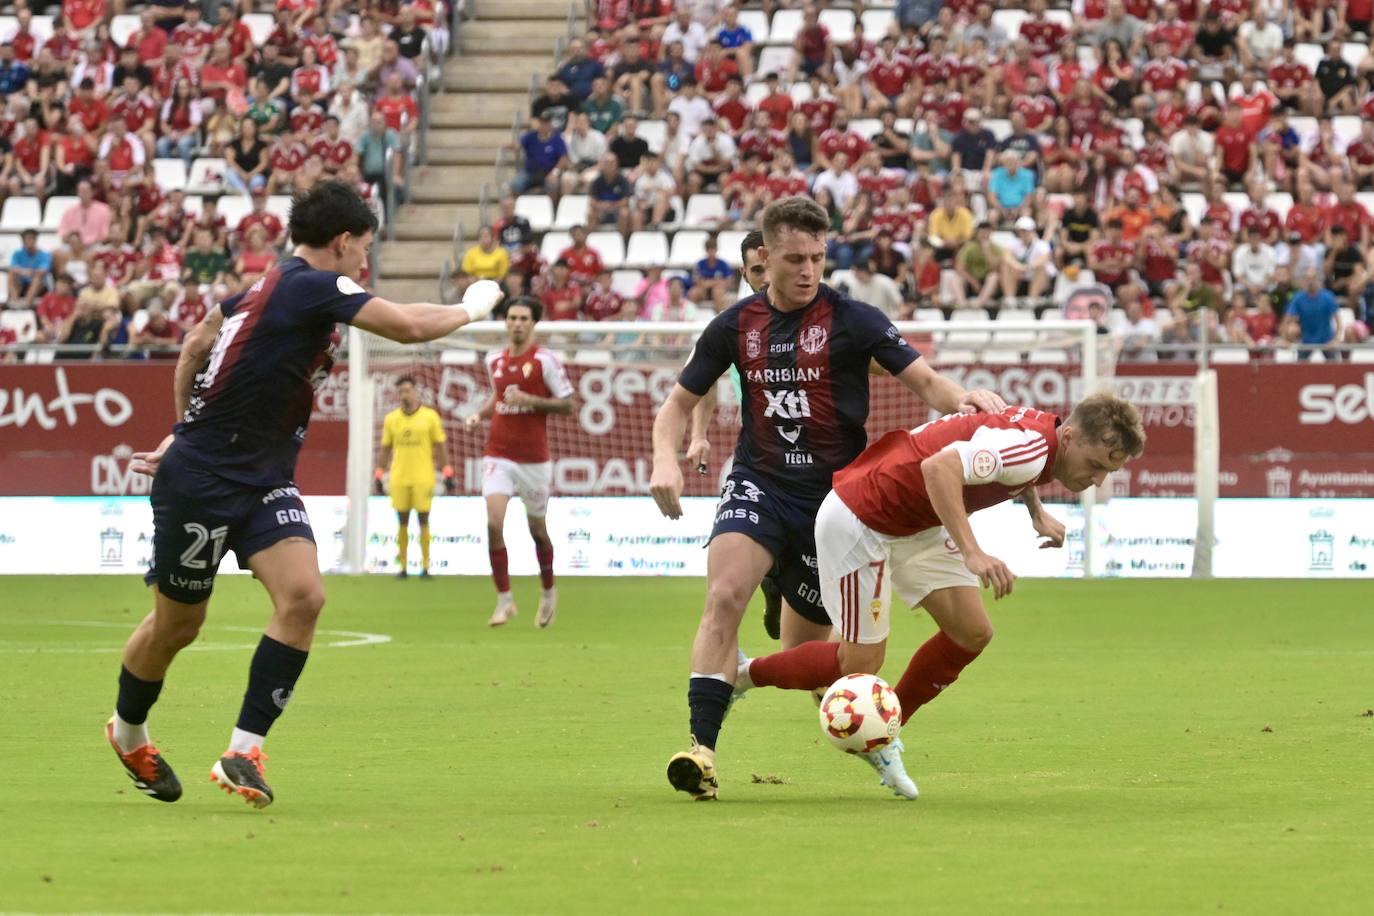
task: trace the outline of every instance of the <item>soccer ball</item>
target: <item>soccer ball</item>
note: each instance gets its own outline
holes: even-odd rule
[[[852,674],[841,678],[828,689],[820,703],[819,715],[822,731],[832,744],[847,753],[863,754],[886,747],[896,739],[901,727],[900,703],[893,690],[878,676],[866,674]]]

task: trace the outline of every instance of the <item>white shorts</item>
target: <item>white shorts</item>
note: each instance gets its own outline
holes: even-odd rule
[[[552,463],[548,462],[533,464],[517,463],[508,459],[486,456],[484,462],[482,496],[495,495],[518,496],[524,504],[528,516],[541,518],[546,515],[552,478]]]
[[[824,500],[817,514],[815,531],[819,578],[823,603],[834,627],[846,641],[863,644],[883,643],[890,633],[890,607],[892,587],[909,606],[916,607],[935,589],[964,586],[979,588],[979,580],[965,567],[962,555],[943,527],[930,529],[911,536],[896,538],[875,532],[863,523],[833,491]]]

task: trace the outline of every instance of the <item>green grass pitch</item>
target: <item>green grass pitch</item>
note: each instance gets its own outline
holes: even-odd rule
[[[1374,896],[1374,615],[1369,584],[1349,582],[1027,581],[991,609],[999,634],[956,686],[914,718],[903,734],[922,799],[907,804],[880,791],[869,769],[824,745],[807,695],[759,690],[734,709],[721,737],[721,802],[695,804],[666,785],[665,760],[684,745],[687,651],[702,600],[700,580],[563,579],[560,619],[548,632],[533,628],[535,582],[517,582],[522,614],[502,631],[484,627],[493,599],[486,580],[329,579],[324,629],[387,634],[388,644],[316,648],[293,703],[266,747],[277,804],[259,813],[210,785],[207,771],[228,740],[266,600],[254,581],[222,577],[200,647],[177,660],[150,726],[187,789],[176,805],[140,797],[119,768],[101,733],[115,696],[118,648],[149,602],[135,578],[0,578],[0,741],[6,767],[0,797],[0,911],[595,913],[1265,913],[1370,913]],[[932,624],[923,616],[898,613],[886,675],[893,679]],[[769,649],[754,606],[742,631],[751,654]]]

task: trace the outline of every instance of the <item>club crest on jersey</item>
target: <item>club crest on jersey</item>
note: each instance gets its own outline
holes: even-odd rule
[[[806,328],[802,331],[799,340],[799,345],[806,353],[814,355],[820,352],[825,346],[828,339],[828,332],[821,326],[814,325]]]
[[[996,457],[991,451],[985,450],[980,450],[974,454],[972,461],[972,469],[975,476],[981,478],[989,477],[994,471],[996,467]]]
[[[525,362],[522,367],[522,371],[523,375],[527,378],[532,374],[533,368],[533,364],[529,362]]]
[[[746,337],[746,354],[747,358],[752,359],[758,358],[762,352],[762,335],[759,330],[755,329],[747,332]]]

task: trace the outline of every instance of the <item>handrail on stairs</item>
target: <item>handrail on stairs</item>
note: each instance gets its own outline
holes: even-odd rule
[[[463,225],[461,220],[456,220],[452,240],[452,251],[454,264],[461,266],[463,253],[462,250],[462,243],[464,238]]]
[[[438,282],[438,297],[435,301],[440,304],[448,304],[448,295],[447,288],[451,279],[453,269],[452,262],[446,259],[441,266]]]
[[[489,210],[492,200],[492,191],[491,187],[488,183],[484,182],[480,185],[479,196],[479,225],[484,226],[492,224],[489,218]]]

